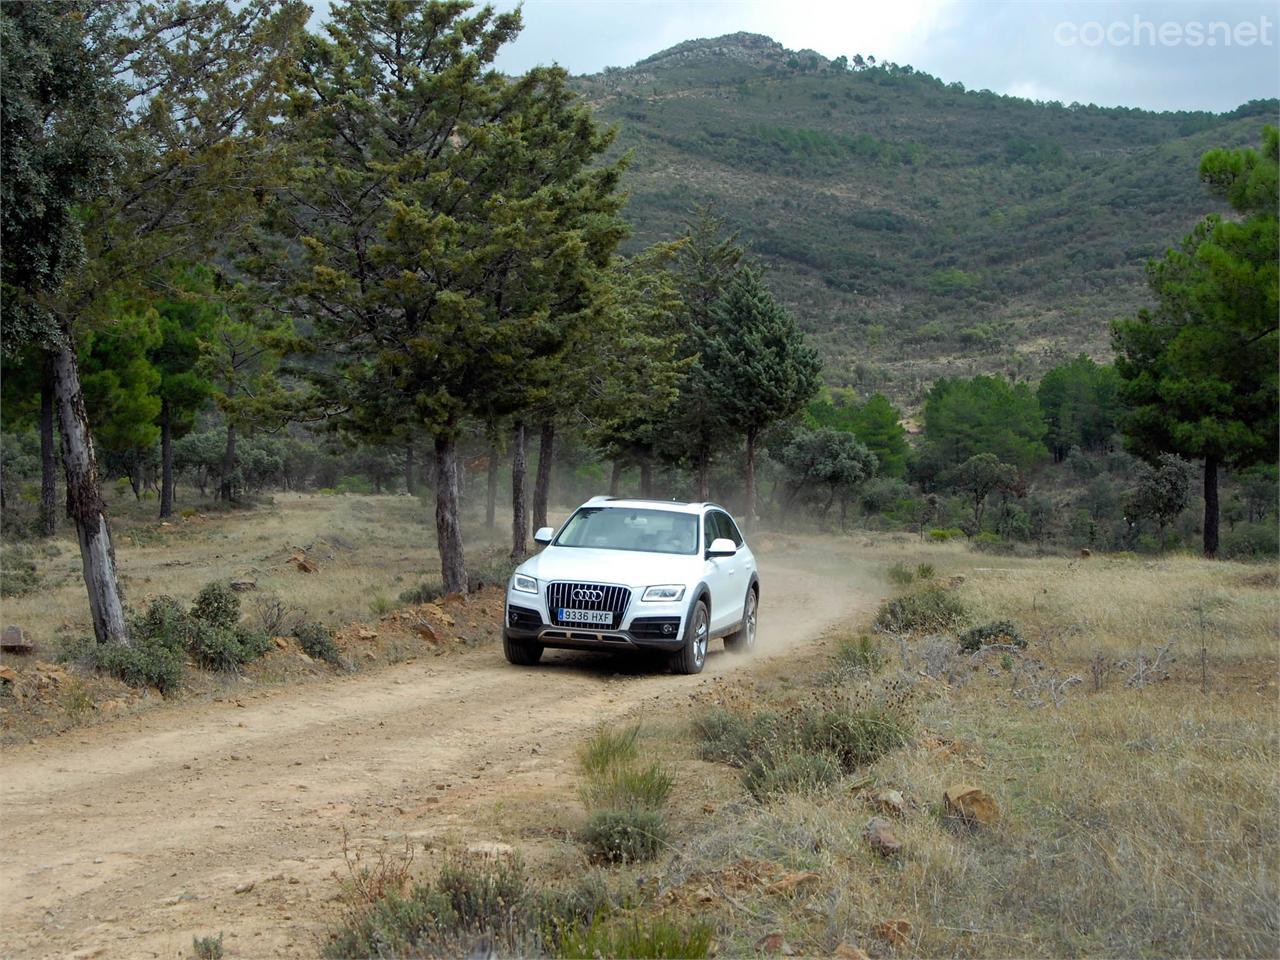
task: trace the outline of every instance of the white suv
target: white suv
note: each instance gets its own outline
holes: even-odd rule
[[[503,634],[505,655],[512,664],[534,665],[547,647],[604,650],[630,649],[667,652],[675,672],[694,674],[703,670],[709,641],[722,636],[729,652],[748,652],[755,645],[759,591],[756,561],[732,517],[716,504],[596,497],[579,507],[557,532],[548,526],[537,531],[534,540],[546,547],[515,570],[508,587]]]

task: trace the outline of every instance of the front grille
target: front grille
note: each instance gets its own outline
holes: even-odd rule
[[[589,625],[560,619],[559,612],[561,608],[580,610],[600,610],[612,612],[612,621],[607,625],[600,624],[601,628],[616,629],[619,625],[630,601],[631,591],[626,587],[580,582],[553,582],[548,585],[546,594],[548,610],[553,623],[558,626],[570,626],[590,629]]]
[[[509,605],[507,614],[509,626],[517,628],[530,629],[536,629],[542,625],[541,616],[537,611],[516,605]]]
[[[629,630],[632,635],[639,639],[651,639],[674,640],[678,638],[681,618],[677,617],[637,617],[632,620]]]

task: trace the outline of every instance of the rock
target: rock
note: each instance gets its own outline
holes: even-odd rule
[[[877,792],[873,799],[873,803],[880,812],[899,818],[905,815],[906,807],[905,798],[899,790],[886,789]]]
[[[1090,549],[1086,548],[1082,548],[1079,555],[1083,558],[1091,557],[1092,554]]]
[[[834,950],[832,956],[841,960],[870,960],[868,954],[858,947],[843,943],[841,943]]]
[[[775,932],[761,937],[755,944],[757,951],[767,954],[779,954],[785,956],[794,956],[794,950],[785,940],[783,934]]]
[[[234,888],[234,894],[246,894],[250,892],[255,888],[255,881],[245,881]]]
[[[881,817],[874,817],[869,821],[864,829],[864,837],[869,845],[874,851],[887,858],[896,856],[901,852],[902,842],[894,835],[890,821]]]
[[[433,628],[427,622],[420,622],[413,627],[417,633],[424,639],[430,642],[437,642],[438,638]]]
[[[357,637],[362,640],[372,640],[378,638],[378,634],[376,631],[362,627],[357,630]]]
[[[967,784],[960,784],[948,788],[944,793],[943,801],[947,815],[970,825],[991,825],[999,819],[999,811],[995,800],[981,788]]]
[[[32,653],[34,648],[33,644],[18,625],[7,625],[0,634],[0,651],[23,655]]]
[[[276,636],[272,638],[273,643],[278,649],[283,650],[287,649],[288,645],[288,639],[282,636]]]
[[[876,926],[875,931],[876,935],[890,943],[899,946],[903,945],[909,942],[912,927],[908,920],[899,918],[883,921]]]
[[[248,578],[238,578],[230,581],[230,586],[234,591],[241,592],[253,591],[257,589],[257,584],[255,580]]]
[[[495,842],[482,842],[474,842],[466,847],[466,854],[480,858],[499,861],[512,859],[515,853],[514,848],[507,844]]]
[[[18,678],[17,672],[9,666],[0,666],[0,682],[13,684],[17,682]]]

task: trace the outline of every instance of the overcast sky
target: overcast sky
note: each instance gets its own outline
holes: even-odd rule
[[[595,72],[606,66],[625,66],[684,40],[741,31],[766,34],[792,49],[811,48],[828,57],[859,53],[914,66],[949,82],[1039,99],[1163,109],[1228,110],[1250,99],[1280,96],[1280,0],[1169,0],[1143,3],[1108,0],[667,0],[523,0],[525,32],[501,54],[498,66],[511,73],[555,61],[575,73]],[[500,0],[495,5],[507,9],[517,6],[514,0]]]

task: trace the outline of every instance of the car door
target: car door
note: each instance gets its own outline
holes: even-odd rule
[[[731,556],[707,558],[705,580],[711,593],[711,627],[714,632],[733,624],[742,616],[742,600],[745,596],[745,582],[738,576],[739,558],[736,554]],[[728,516],[719,510],[707,511],[704,524],[704,553],[715,539],[725,538],[735,540],[736,530]]]

